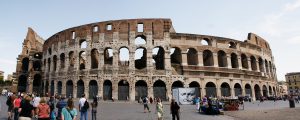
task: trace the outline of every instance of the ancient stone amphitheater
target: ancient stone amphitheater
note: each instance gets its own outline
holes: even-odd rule
[[[195,87],[199,96],[232,96],[249,95],[254,98],[262,96],[272,96],[277,94],[278,87],[277,86],[276,69],[270,46],[267,41],[255,34],[249,33],[247,39],[242,41],[222,37],[206,35],[180,33],[176,33],[173,27],[171,19],[127,19],[125,20],[117,20],[94,23],[78,26],[61,31],[53,35],[44,42],[30,27],[23,45],[23,50],[18,59],[17,71],[18,81],[15,83],[19,91],[55,94],[60,94],[77,98],[84,93],[90,97],[98,95],[104,99],[130,100],[134,101],[143,96],[159,97],[165,100],[171,100],[173,88],[188,87]]]

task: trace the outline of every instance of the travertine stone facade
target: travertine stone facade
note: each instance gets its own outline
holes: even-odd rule
[[[292,73],[288,73],[284,76],[286,77],[286,81],[288,89],[288,93],[291,94],[296,95],[300,95],[300,88],[299,90],[300,86],[300,72],[290,72]]]
[[[159,97],[165,100],[172,98],[172,88],[183,87],[196,87],[199,91],[199,96],[227,96],[250,95],[254,97],[275,95],[278,92],[276,74],[276,69],[271,49],[267,41],[253,33],[249,33],[247,40],[243,41],[214,36],[192,34],[176,33],[173,27],[170,19],[129,19],[127,20],[118,20],[93,23],[75,27],[64,30],[55,34],[46,40],[43,45],[42,56],[43,65],[42,70],[42,85],[46,92],[62,94],[69,96],[78,97],[83,93],[87,94],[90,97],[97,95],[105,99],[113,99],[123,100],[127,99],[131,100],[135,100],[143,96]],[[31,89],[36,87],[29,87],[29,92]]]

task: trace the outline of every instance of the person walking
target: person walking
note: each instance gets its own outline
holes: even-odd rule
[[[146,111],[151,112],[148,105],[149,101],[147,97],[148,96],[144,97],[143,101],[144,109],[144,113],[146,113]]]
[[[156,106],[156,110],[158,118],[158,120],[163,120],[163,116],[164,112],[163,110],[163,106],[161,102],[161,99],[159,98],[157,98]]]
[[[87,112],[89,108],[89,105],[87,99],[85,98],[85,94],[82,94],[82,96],[79,101],[79,106],[80,116],[80,120],[88,120],[88,112]]]
[[[22,102],[18,111],[19,113],[19,120],[31,120],[31,119],[34,115],[35,111],[34,113],[34,108],[32,104],[29,102],[33,99],[29,96],[26,96],[23,102]]]
[[[196,109],[198,112],[200,108],[200,97],[196,97],[195,99]]]
[[[40,100],[40,104],[37,106],[36,111],[38,120],[50,120],[50,108],[48,104],[46,104],[46,102],[45,98],[43,98]]]
[[[21,96],[17,96],[19,97],[15,99],[13,103],[14,107],[14,120],[18,120],[19,118],[19,114],[18,109],[20,108],[21,102]]]
[[[50,108],[50,120],[55,120],[56,119],[55,110],[55,104],[56,102],[54,96],[51,96],[48,102],[48,104]]]
[[[179,111],[180,113],[180,107],[176,101],[174,100],[176,99],[172,99],[171,102],[170,109],[172,116],[172,120],[176,120],[174,119],[177,118],[177,120],[180,120]]]
[[[67,102],[67,106],[62,109],[62,111],[61,116],[62,120],[76,120],[77,112],[76,108],[74,107],[74,103],[72,99],[73,98],[69,98]]]
[[[39,104],[41,99],[38,93],[34,98],[33,101],[33,106],[35,110],[36,110]]]
[[[63,108],[67,105],[67,102],[63,100],[66,98],[63,96],[59,96],[59,100],[56,105],[57,110],[58,108],[57,113],[57,119],[60,120],[61,120],[61,112]]]
[[[8,111],[7,109],[8,115],[8,120],[11,120],[12,118],[13,106],[14,108],[13,104],[14,98],[15,100],[15,95],[13,94],[8,94],[7,101],[6,100],[6,104],[8,107]]]
[[[92,109],[91,111],[92,115],[92,120],[97,120],[96,118],[97,114],[96,116],[98,103],[97,100],[97,99],[95,96],[92,103],[91,102]]]

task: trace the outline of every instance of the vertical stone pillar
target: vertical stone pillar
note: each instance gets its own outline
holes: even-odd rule
[[[86,56],[85,67],[86,70],[91,69],[91,50],[90,49],[86,49],[85,52],[86,52]]]
[[[103,79],[100,78],[100,80],[97,81],[98,87],[98,96],[102,98],[103,100]],[[98,79],[99,79],[99,78],[98,78]]]
[[[225,55],[227,56],[227,68],[230,68],[228,69],[232,68],[231,59],[231,55],[229,54]]]
[[[130,83],[129,96],[129,100],[131,101],[135,101],[135,85],[134,78],[130,78],[131,84]]]
[[[185,51],[183,51],[181,52],[182,56],[182,65],[184,66],[188,65],[187,52]]]
[[[57,83],[58,81],[57,80],[53,80],[53,84],[54,82],[53,87],[54,91],[53,89],[54,93],[53,95],[54,95],[58,92],[57,89]],[[50,91],[51,91],[51,85],[52,81],[50,81]],[[50,92],[50,93],[51,93],[51,92]]]
[[[221,87],[218,85],[216,88],[217,95],[216,95],[219,99],[222,95],[221,94]]]
[[[244,68],[242,66],[241,56],[237,56],[238,60],[238,64],[239,68],[240,69]]]
[[[114,78],[113,77],[112,88],[112,97],[116,100],[118,100],[118,83],[116,79]]]
[[[89,98],[89,92],[90,94],[89,89],[89,80],[85,79],[84,82],[84,93],[86,96],[86,98]],[[74,91],[75,91],[75,90],[74,89]],[[76,91],[77,91],[77,90],[76,89]]]
[[[77,87],[78,87],[76,82],[73,82],[73,93],[72,94],[73,98],[80,98],[82,96],[77,96]],[[86,96],[87,98],[87,94],[85,94]]]
[[[252,101],[256,101],[255,89],[253,88],[255,88],[253,83],[251,86],[251,91]]]
[[[150,97],[154,98],[153,89],[153,85],[148,84],[150,85],[146,86],[148,87],[148,97]]]
[[[198,66],[203,66],[203,52],[201,51],[202,52],[198,52]]]
[[[257,68],[256,72],[261,72],[260,69],[259,62],[260,61],[256,60],[256,64]]]
[[[66,95],[66,80],[62,80],[62,93],[60,93]]]
[[[214,67],[219,67],[218,64],[218,54],[217,53],[213,53],[213,54]]]
[[[249,58],[247,58],[248,66],[248,70],[251,71],[252,70],[253,72],[251,64],[251,59]]]
[[[68,71],[69,65],[70,67],[69,60],[69,56],[67,52],[65,55],[64,69],[64,71]]]

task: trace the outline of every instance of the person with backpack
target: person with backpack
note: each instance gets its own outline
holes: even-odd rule
[[[171,102],[170,109],[172,116],[172,120],[176,120],[174,119],[177,118],[177,120],[180,120],[180,116],[179,115],[180,111],[180,107],[176,101],[174,100],[176,99],[172,99]]]
[[[67,102],[67,106],[62,109],[62,111],[61,116],[62,120],[76,120],[77,112],[76,108],[74,107],[74,103],[72,99],[73,98],[69,98]]]
[[[37,116],[38,120],[50,120],[50,108],[48,104],[46,104],[46,102],[45,98],[42,98],[40,101],[40,102],[36,109]]]
[[[8,114],[8,120],[11,120],[12,118],[13,106],[14,108],[13,104],[14,98],[15,100],[15,95],[13,94],[9,94],[9,96],[7,98],[6,104],[8,107],[8,112],[7,110]]]
[[[35,111],[34,113],[34,108],[32,104],[29,102],[32,100],[31,96],[27,95],[21,104],[21,105],[18,111],[19,113],[19,120],[31,120],[31,119],[34,115]]]
[[[59,100],[56,105],[57,110],[58,108],[57,115],[57,120],[61,120],[61,112],[63,108],[68,104],[66,103],[68,102],[64,101],[65,97],[61,96],[60,95]]]
[[[149,101],[147,97],[148,96],[144,97],[143,101],[144,109],[144,113],[146,113],[146,111],[151,112],[149,109],[148,102],[149,104]]]
[[[55,109],[55,104],[56,102],[54,96],[51,96],[48,102],[48,104],[50,108],[50,120],[55,120],[56,116]]]
[[[96,118],[97,114],[96,116],[98,103],[97,100],[97,98],[95,97],[94,96],[93,101],[91,104],[92,110],[91,109],[92,116],[92,120],[98,120]]]
[[[79,106],[80,116],[80,120],[88,120],[88,113],[89,105],[88,101],[85,97],[85,94],[82,94],[82,96],[79,101]]]

